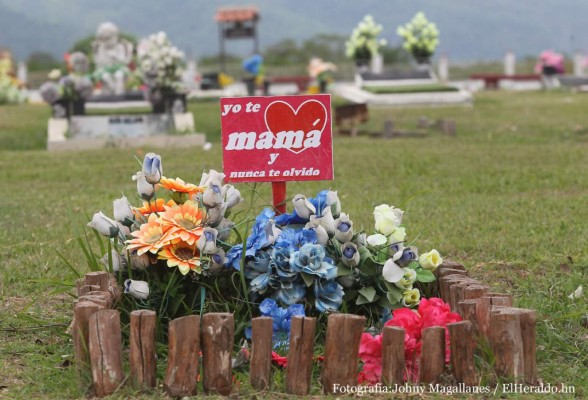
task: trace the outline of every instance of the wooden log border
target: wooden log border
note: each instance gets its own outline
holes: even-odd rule
[[[451,372],[457,382],[469,387],[478,384],[479,379],[474,363],[475,343],[481,340],[489,344],[494,354],[496,374],[499,378],[534,385],[538,383],[536,359],[536,311],[513,307],[512,295],[490,292],[490,287],[468,276],[466,268],[461,264],[449,261],[442,264],[435,273],[440,297],[462,316],[463,322],[448,324],[447,328],[431,327],[423,330],[423,348],[420,359],[420,383],[439,382],[443,373]],[[210,313],[203,316],[188,316],[171,321],[167,373],[162,384],[167,394],[172,397],[196,395],[198,377],[203,380],[204,393],[226,395],[233,393],[233,378],[230,360],[233,351],[234,329],[233,315],[229,313]],[[118,311],[112,309],[119,299],[120,291],[113,276],[105,272],[93,272],[75,281],[78,298],[74,303],[73,336],[75,358],[78,370],[91,372],[94,393],[99,397],[110,395],[127,381],[122,371],[120,343],[122,339]],[[333,393],[336,385],[356,385],[359,341],[365,329],[365,317],[349,314],[331,314],[328,319],[322,375],[323,394]],[[291,339],[283,391],[293,395],[306,396],[310,393],[316,318],[294,317],[291,324]],[[131,351],[129,359],[131,370],[130,382],[141,388],[156,388],[155,327],[157,317],[154,311],[142,310],[131,313]],[[271,349],[272,319],[260,317],[253,320],[250,383],[256,391],[271,389]],[[404,329],[386,326],[382,332],[382,384],[387,385],[402,384],[404,377]],[[445,366],[445,345],[447,332],[451,349],[450,371]],[[199,371],[201,347],[202,371]]]

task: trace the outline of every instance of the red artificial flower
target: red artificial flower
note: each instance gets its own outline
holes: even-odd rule
[[[283,356],[281,356],[277,353],[276,352],[272,352],[272,361],[276,363],[279,366],[285,368],[287,367],[287,357]]]

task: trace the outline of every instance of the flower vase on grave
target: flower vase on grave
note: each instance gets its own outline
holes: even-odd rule
[[[71,118],[72,116],[85,115],[85,99],[78,99],[74,100],[68,99],[59,99],[52,103],[52,113],[54,118]]]
[[[149,97],[152,107],[152,112],[155,114],[165,114],[163,113],[171,114],[184,113],[186,110],[186,95],[183,93],[179,93],[172,90],[165,90],[157,89],[150,92]]]

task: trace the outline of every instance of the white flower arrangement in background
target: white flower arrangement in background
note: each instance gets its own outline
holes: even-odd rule
[[[386,45],[386,39],[378,39],[378,36],[381,32],[383,28],[382,25],[376,23],[371,15],[366,15],[363,19],[353,31],[349,40],[345,43],[346,49],[346,57],[354,59],[357,63],[370,61],[372,57],[379,53],[380,48]]]
[[[143,81],[148,87],[175,91],[181,87],[181,81],[184,70],[185,62],[185,54],[176,47],[172,45],[165,32],[158,32],[157,34],[153,34],[146,38],[141,40],[137,48],[138,66],[138,71]]]
[[[397,34],[404,39],[403,47],[419,62],[426,62],[434,53],[439,43],[439,31],[434,23],[428,20],[423,12],[418,12],[408,24],[398,27]]]

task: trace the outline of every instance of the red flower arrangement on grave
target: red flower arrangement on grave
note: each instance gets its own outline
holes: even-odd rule
[[[405,380],[414,382],[418,382],[419,370],[419,360],[422,343],[422,332],[425,328],[440,326],[445,328],[446,334],[445,363],[450,362],[450,344],[447,324],[463,320],[460,315],[451,311],[448,305],[442,299],[436,298],[426,299],[422,298],[417,311],[407,308],[394,309],[392,319],[386,322],[383,326],[395,326],[405,329],[405,338],[404,342],[406,367]],[[372,385],[380,382],[382,371],[382,334],[374,336],[369,333],[363,333],[360,344],[359,356],[363,364],[362,369],[358,375],[358,383]]]

